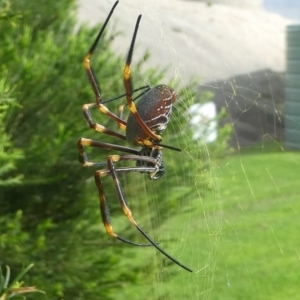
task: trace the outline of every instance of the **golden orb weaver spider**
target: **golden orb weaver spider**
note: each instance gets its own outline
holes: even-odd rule
[[[78,140],[79,160],[83,166],[100,166],[107,165],[106,169],[96,170],[94,176],[99,195],[101,217],[107,233],[111,236],[121,241],[132,245],[141,246],[153,246],[173,262],[189,272],[193,271],[181,263],[166,252],[156,243],[152,240],[133,218],[132,213],[128,206],[118,178],[118,173],[138,172],[148,174],[149,179],[156,180],[165,174],[162,156],[162,151],[163,147],[178,151],[182,151],[174,147],[161,144],[161,135],[164,131],[169,121],[172,110],[172,105],[176,99],[176,94],[173,89],[165,85],[159,85],[152,88],[148,86],[141,87],[137,89],[133,89],[132,85],[130,67],[132,59],[134,47],[139,25],[141,19],[141,15],[138,16],[127,58],[124,70],[124,78],[125,94],[106,101],[102,99],[100,88],[96,77],[91,67],[90,59],[103,33],[118,2],[116,1],[86,56],[84,58],[84,66],[86,71],[95,95],[95,103],[84,104],[82,108],[84,117],[91,128],[99,132],[110,135],[128,142],[133,146],[140,146],[141,150],[138,150],[115,144],[111,144],[83,138]],[[101,178],[109,174],[112,176],[117,195],[123,211],[125,215],[129,220],[137,229],[151,244],[141,244],[133,242],[116,234],[113,229],[110,223],[110,217]],[[85,146],[121,151],[121,155],[109,155],[107,159],[107,163],[90,162],[84,149]],[[93,121],[90,111],[91,108],[96,108],[104,114],[116,122],[121,130],[125,131],[125,135],[118,133],[103,126]],[[118,99],[123,97],[126,98],[130,113],[126,123],[122,118],[122,113],[125,105],[120,106],[119,112],[119,116],[111,112],[104,104],[110,101]],[[116,167],[115,164],[121,161],[135,161],[137,166],[125,167]],[[132,94],[140,90],[144,90],[138,96],[133,99]],[[134,101],[139,99],[136,105]]]

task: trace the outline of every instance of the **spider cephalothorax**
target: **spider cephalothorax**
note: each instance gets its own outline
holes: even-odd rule
[[[140,150],[139,154],[140,156],[144,156],[154,158],[156,161],[156,163],[141,161],[143,160],[137,160],[136,165],[136,166],[140,167],[141,166],[154,168],[154,172],[148,172],[149,179],[153,180],[157,180],[165,174],[165,170],[163,160],[163,155],[162,150],[154,148],[144,147]]]
[[[96,170],[94,175],[99,194],[100,210],[104,226],[108,234],[115,238],[132,245],[143,246],[153,246],[175,263],[187,271],[192,272],[192,270],[182,264],[167,253],[156,243],[152,240],[133,218],[132,213],[127,204],[125,196],[120,184],[118,173],[138,172],[147,174],[151,180],[156,180],[163,176],[165,172],[162,156],[162,149],[167,148],[178,151],[180,151],[180,149],[160,143],[162,140],[161,135],[166,128],[171,116],[172,106],[176,99],[176,94],[173,89],[165,85],[158,85],[154,87],[145,86],[135,89],[132,88],[130,66],[133,54],[134,45],[139,25],[141,18],[141,14],[137,19],[135,28],[128,54],[124,70],[124,80],[125,94],[109,100],[104,101],[101,94],[99,85],[95,75],[91,68],[90,59],[118,2],[118,0],[112,8],[100,31],[86,56],[84,58],[84,65],[95,95],[95,103],[84,104],[82,109],[84,117],[91,128],[102,133],[113,136],[127,142],[133,146],[140,146],[140,150],[119,145],[82,138],[78,141],[79,159],[80,163],[84,166],[107,167],[103,169]],[[118,198],[124,213],[129,220],[151,244],[141,244],[133,242],[116,234],[111,226],[109,212],[104,191],[102,179],[101,178],[108,175],[112,177]],[[86,146],[95,147],[103,149],[115,150],[120,152],[120,154],[113,154],[108,156],[106,163],[89,161],[84,148]],[[96,108],[108,117],[112,119],[117,123],[119,128],[125,132],[125,135],[117,132],[93,121],[90,111],[91,108]],[[126,104],[120,106],[119,115],[112,113],[104,104],[123,97],[127,100]],[[134,166],[121,167],[117,167],[116,164],[122,161],[131,161],[136,162]],[[130,112],[127,122],[122,119],[123,109],[129,107]],[[132,95],[138,91],[143,91],[138,96],[133,99]]]

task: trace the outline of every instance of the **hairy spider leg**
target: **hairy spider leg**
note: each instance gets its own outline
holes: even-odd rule
[[[79,159],[80,163],[84,166],[90,167],[91,166],[107,166],[107,162],[93,162],[89,161],[86,153],[84,149],[85,146],[94,147],[110,150],[115,150],[136,155],[138,155],[139,151],[135,149],[127,147],[114,144],[106,143],[84,138],[80,138],[78,141],[78,145]]]
[[[83,114],[85,119],[91,128],[99,132],[113,136],[121,139],[126,140],[125,136],[112,130],[108,129],[104,126],[100,124],[94,122],[91,115],[90,109],[95,107],[96,108],[109,117],[117,122],[119,128],[124,131],[126,130],[126,122],[110,111],[104,104],[105,103],[121,98],[126,96],[126,94],[121,95],[105,101],[102,99],[100,86],[96,76],[91,67],[90,59],[95,49],[98,44],[109,21],[114,10],[118,3],[118,1],[116,1],[98,34],[94,42],[88,52],[84,58],[83,62],[90,82],[94,92],[95,96],[96,103],[83,104],[82,108]],[[145,93],[150,87],[147,85],[134,90],[133,93],[140,90],[144,89],[146,90],[135,98],[136,99]]]
[[[161,136],[157,134],[154,133],[145,123],[139,115],[136,108],[135,104],[133,101],[132,97],[133,91],[130,66],[131,65],[134,47],[135,42],[139,26],[140,21],[142,16],[140,14],[137,19],[137,20],[134,32],[129,50],[125,66],[123,76],[124,74],[124,84],[126,92],[126,94],[127,104],[131,112],[135,117],[141,127],[147,135],[150,138],[158,142],[162,140]],[[144,145],[151,146],[152,144],[148,141],[139,141]]]
[[[108,166],[108,170],[99,170],[95,172],[95,179],[98,189],[99,193],[100,207],[102,217],[104,225],[109,235],[119,239],[119,238],[113,231],[107,218],[108,210],[105,198],[101,177],[103,177],[110,173],[113,179],[114,184],[116,189],[119,201],[125,215],[131,223],[154,247],[169,259],[176,264],[182,268],[190,272],[194,272],[192,270],[181,263],[166,252],[151,239],[147,234],[134,219],[131,211],[128,206],[126,202],[125,197],[118,178],[117,173],[124,172],[135,172],[150,173],[155,171],[157,169],[154,167],[145,166],[139,167],[127,167],[116,168],[114,163],[125,160],[137,161],[141,161],[153,163],[153,165],[156,165],[157,161],[156,159],[149,157],[137,155],[109,155],[107,162]]]
[[[132,101],[136,101],[138,99],[146,93],[151,89],[150,86],[144,86],[146,87],[142,87],[138,89],[136,89],[132,92],[137,92],[135,91],[145,88],[147,89],[145,90],[141,93],[136,96],[136,97],[132,99]],[[126,104],[120,105],[118,110],[118,114],[119,118],[123,119],[123,115],[124,107],[128,105],[127,102]],[[126,96],[126,94],[123,95]]]
[[[137,92],[137,91],[145,89],[143,92],[136,96],[133,100],[134,101],[138,99],[144,94],[148,91],[150,90],[150,86],[148,85],[144,86],[138,88],[133,91],[133,93]],[[124,97],[126,96],[126,93],[122,94],[118,96],[111,98],[102,102],[104,104],[109,103],[107,102],[111,102]]]
[[[94,122],[91,115],[90,108],[96,108],[99,106],[95,103],[91,103],[89,104],[84,104],[82,107],[83,114],[85,119],[88,123],[91,128],[99,132],[103,133],[119,138],[123,140],[127,140],[125,136],[114,131],[106,128],[106,127],[98,123]],[[136,89],[132,92],[134,93],[143,89],[144,89],[144,91],[136,96],[133,100],[134,101],[138,99],[150,89],[151,88],[147,85]],[[124,97],[127,95],[125,94],[121,94],[123,95],[120,95],[104,101],[101,103],[106,103],[111,102]],[[125,127],[123,123],[118,122],[118,126],[122,131],[126,130],[126,125]],[[122,113],[121,115],[119,111],[118,117],[122,120]],[[105,107],[103,104],[101,105]],[[125,124],[127,124],[126,121]],[[124,106],[127,104],[123,105]]]
[[[88,167],[93,166],[100,167],[107,166],[107,162],[93,162],[89,161],[87,155],[84,150],[84,146],[88,146],[100,148],[105,149],[116,150],[136,155],[140,152],[135,149],[130,148],[113,144],[105,143],[89,139],[81,138],[78,142],[79,160],[82,165]],[[148,244],[138,243],[133,242],[114,233],[114,232],[110,223],[110,215],[104,198],[103,201],[100,198],[100,210],[104,226],[105,226],[107,233],[113,237],[118,239],[126,243],[137,246],[152,246],[152,243]],[[139,167],[128,167],[128,168],[124,168],[123,173],[127,169],[127,170],[136,168],[137,173],[138,172],[143,170],[139,170]],[[95,178],[96,184],[99,190],[98,179],[96,179],[96,173],[100,171],[96,171],[95,174]],[[101,172],[105,172],[105,170],[101,170]],[[106,172],[110,172],[107,169]],[[150,169],[153,171],[153,168]]]
[[[120,125],[118,126],[122,127],[124,131],[126,127],[126,122],[117,117],[118,116],[111,112],[109,110],[104,104],[103,106],[103,100],[101,95],[101,91],[99,83],[91,67],[90,59],[99,41],[102,36],[105,29],[112,15],[114,10],[118,3],[118,1],[116,1],[104,23],[95,40],[88,52],[84,58],[83,63],[95,95],[95,99],[96,103],[92,104],[85,104],[83,107],[84,116],[88,123],[90,127],[100,132],[113,135],[123,139],[125,139],[125,137],[119,134],[115,134],[111,131],[107,129],[103,126],[98,124],[95,124],[92,119],[89,111],[90,107],[96,107],[104,114],[116,121]]]

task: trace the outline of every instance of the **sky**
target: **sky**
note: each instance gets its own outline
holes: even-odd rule
[[[300,23],[300,1],[298,0],[263,0],[264,6],[266,10],[270,11],[275,12],[283,16],[297,21]]]

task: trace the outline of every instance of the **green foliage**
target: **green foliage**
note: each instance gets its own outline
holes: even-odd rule
[[[7,132],[5,126],[5,119],[7,112],[9,108],[16,105],[15,99],[10,97],[10,91],[8,87],[5,82],[3,77],[0,81],[0,186],[9,186],[17,184],[20,184],[22,176],[21,174],[17,174],[12,172],[16,169],[16,163],[22,159],[23,155],[22,151],[14,147],[11,140],[11,136]]]
[[[0,192],[0,264],[10,265],[14,273],[29,262],[34,262],[36,267],[30,274],[29,281],[47,292],[49,298],[82,299],[112,299],[115,291],[130,283],[138,284],[144,280],[145,269],[143,264],[135,264],[125,259],[126,247],[108,237],[103,230],[97,204],[97,193],[92,177],[94,170],[82,168],[78,162],[76,142],[80,136],[99,138],[99,134],[88,128],[82,116],[81,106],[86,103],[94,103],[94,96],[81,62],[99,28],[89,29],[83,26],[74,34],[75,21],[71,13],[74,1],[19,1],[1,2],[0,25],[0,71],[7,78],[0,81],[0,162],[0,182],[3,187]],[[203,153],[200,145],[191,139],[192,133],[187,123],[186,110],[194,99],[192,83],[190,87],[180,90],[172,123],[164,136],[164,142],[184,150],[181,154],[165,150],[168,176],[153,185],[154,189],[163,191],[159,196],[168,201],[157,202],[157,194],[141,174],[132,174],[139,179],[122,178],[127,198],[139,200],[140,195],[152,194],[155,207],[151,207],[152,197],[137,202],[140,206],[133,204],[133,209],[137,208],[137,212],[144,212],[145,205],[150,204],[153,229],[160,225],[154,211],[173,212],[187,200],[197,197],[199,190],[193,187],[207,186],[207,181],[202,172],[207,166],[201,162],[207,156],[207,148]],[[115,35],[104,36],[92,59],[92,63],[101,85],[103,97],[107,99],[124,93],[122,75],[124,58],[116,56],[109,47]],[[150,83],[154,86],[162,76],[162,72],[152,69],[145,74],[141,70],[144,60],[148,58],[147,52],[144,58],[133,63],[135,88]],[[95,110],[93,117],[108,128],[117,128],[116,124]],[[130,226],[117,222],[117,228],[129,238],[137,238]],[[108,151],[91,152],[93,160],[105,161]],[[110,178],[106,178],[106,194],[116,195]],[[111,214],[120,209],[115,197],[110,203]],[[116,111],[122,99],[108,104],[110,111]],[[116,142],[113,137],[105,136],[106,142]],[[170,198],[170,188],[176,186],[175,191]],[[180,171],[184,171],[184,184]],[[132,188],[132,181],[139,183]],[[134,251],[129,258],[134,260]],[[118,221],[118,215],[113,219]]]
[[[23,270],[11,281],[10,280],[10,269],[7,265],[6,268],[6,273],[5,277],[2,273],[2,269],[0,266],[0,298],[1,300],[12,299],[26,299],[26,297],[21,295],[26,295],[34,293],[43,293],[44,295],[44,292],[37,289],[36,287],[32,286],[22,286],[24,282],[20,282],[20,278],[21,280],[25,274],[33,267],[33,263]]]

